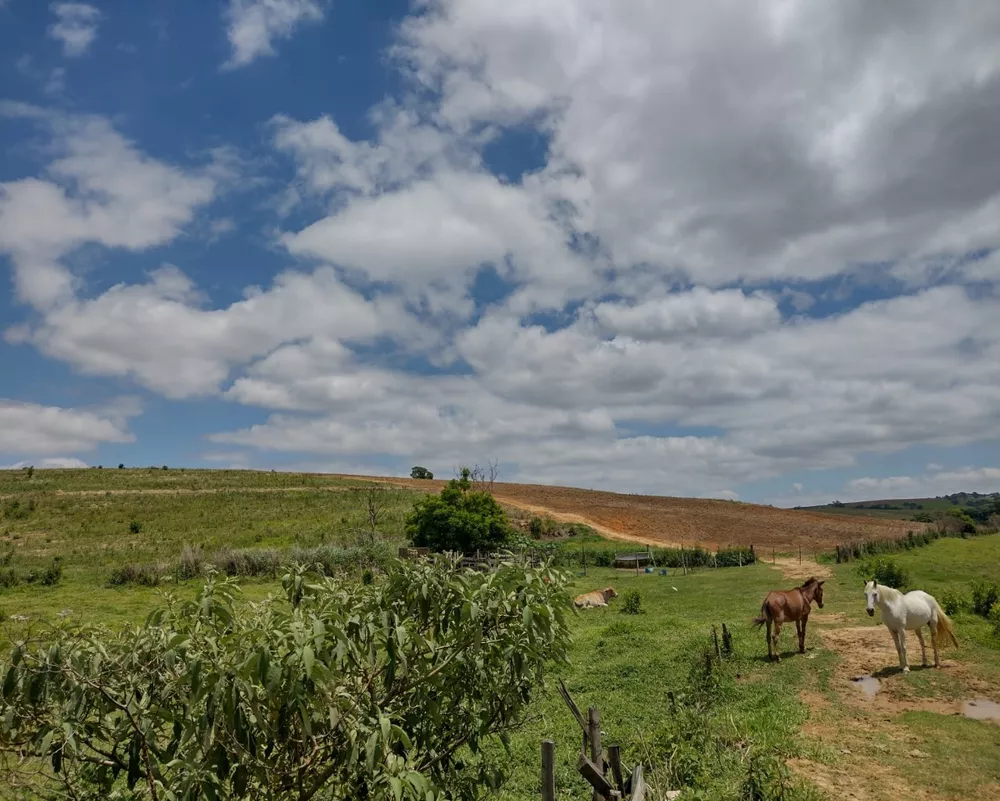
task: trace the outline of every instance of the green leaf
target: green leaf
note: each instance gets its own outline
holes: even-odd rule
[[[303,648],[302,656],[303,664],[307,676],[311,677],[314,661],[314,653],[312,648],[308,645]]]
[[[237,766],[232,779],[233,792],[238,797],[242,797],[246,796],[249,779],[249,770],[242,764]]]
[[[2,694],[5,701],[9,700],[12,696],[17,683],[17,668],[15,665],[11,665],[7,672],[3,683]]]
[[[390,778],[390,783],[393,795],[396,801],[401,801],[402,797],[402,781],[397,777],[394,776]]]
[[[373,731],[366,742],[365,751],[365,759],[366,767],[369,772],[373,771],[375,762],[376,750],[378,742],[378,733]]]
[[[526,606],[523,611],[523,621],[525,626],[531,627],[533,617],[532,610],[530,606]]]

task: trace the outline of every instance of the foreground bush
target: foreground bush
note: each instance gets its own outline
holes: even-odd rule
[[[560,573],[505,566],[488,575],[456,570],[452,563],[395,563],[385,577],[369,584],[312,577],[299,568],[282,578],[287,597],[256,604],[237,604],[232,579],[211,577],[193,602],[171,599],[142,625],[118,632],[102,628],[64,628],[36,641],[16,643],[9,660],[1,663],[0,750],[7,753],[9,781],[49,782],[53,795],[84,799],[119,798],[198,799],[412,799],[475,798],[499,779],[476,760],[481,745],[519,725],[548,660],[566,658],[568,599]]]

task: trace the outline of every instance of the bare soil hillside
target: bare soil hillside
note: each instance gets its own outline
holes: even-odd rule
[[[910,530],[922,530],[923,524],[900,520],[855,517],[785,509],[731,501],[633,495],[573,488],[497,482],[493,495],[503,504],[565,522],[584,522],[609,537],[653,545],[698,544],[713,547],[741,544],[787,551],[798,547],[830,549],[834,544],[854,539],[888,538],[904,535]],[[382,480],[401,486],[438,491],[446,482],[394,478]]]

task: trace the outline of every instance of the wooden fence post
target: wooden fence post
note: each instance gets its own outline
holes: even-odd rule
[[[598,769],[603,774],[603,752],[601,743],[600,720],[600,713],[598,707],[590,707],[588,711],[588,731],[590,743],[591,755],[591,760]],[[603,801],[603,795],[595,789],[592,797],[594,801]]]
[[[542,792],[542,801],[555,801],[556,797],[555,792],[555,767],[554,744],[553,740],[543,740],[541,747],[541,770]]]
[[[622,771],[620,755],[620,747],[617,743],[608,746],[608,761],[616,787],[621,792],[624,788],[624,781]]]
[[[721,651],[717,628],[713,623],[712,630],[713,638],[714,642],[714,646],[717,659],[721,659]]]

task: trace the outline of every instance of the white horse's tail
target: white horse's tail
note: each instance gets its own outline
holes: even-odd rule
[[[958,642],[954,635],[952,623],[940,605],[935,599],[936,614],[937,620],[936,638],[939,646],[947,645],[947,639],[950,639],[953,644],[958,648]]]

